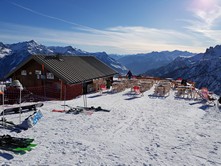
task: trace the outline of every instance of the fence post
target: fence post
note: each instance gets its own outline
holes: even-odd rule
[[[84,106],[85,107],[87,107],[87,99],[86,94],[83,94]]]
[[[62,100],[62,95],[63,85],[62,87],[63,84],[61,79],[60,82],[61,80],[60,89],[60,100]]]
[[[2,88],[2,91],[0,91],[2,95],[2,102],[3,114],[2,125],[5,126],[4,119],[4,88]]]
[[[20,86],[19,90],[20,89],[19,93],[20,91],[19,98],[19,108],[20,106],[19,111],[20,111],[19,116],[19,122],[21,125],[21,110],[22,112],[21,105],[21,90],[22,92],[21,88]]]
[[[84,106],[85,107],[87,107],[87,99],[86,95],[87,91],[87,85],[86,87],[86,91],[84,95],[83,93]]]
[[[66,83],[64,86],[64,110],[65,112],[66,99]]]

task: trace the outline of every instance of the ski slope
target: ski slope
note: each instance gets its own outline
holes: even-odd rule
[[[13,136],[34,138],[38,146],[31,151],[23,155],[17,155],[8,151],[0,150],[0,164],[17,165],[63,165],[67,166],[71,165],[88,166],[120,165],[143,166],[169,166],[173,165],[180,166],[186,165],[191,166],[203,165],[216,166],[221,165],[221,114],[216,107],[207,107],[198,101],[174,98],[173,90],[168,97],[164,98],[151,97],[149,95],[153,94],[153,88],[146,92],[143,97],[132,97],[128,88],[125,92],[110,94],[105,92],[102,96],[98,93],[87,95],[87,102],[88,106],[101,106],[102,108],[112,110],[109,112],[84,112],[77,115],[54,112],[50,112],[54,109],[63,109],[63,104],[67,104],[74,107],[79,106],[83,106],[83,97],[68,101],[55,101],[45,102],[41,110],[44,116],[34,127],[20,133],[11,132],[8,130],[0,129],[1,134],[9,134]],[[18,121],[19,114],[5,117],[9,120]],[[23,120],[29,113],[20,115]]]

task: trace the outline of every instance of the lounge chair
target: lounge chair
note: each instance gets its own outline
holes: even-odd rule
[[[100,93],[101,95],[104,91],[108,90],[107,89],[105,84],[101,84],[100,87]]]
[[[140,87],[138,86],[134,86],[133,89],[134,94],[137,95],[141,94]]]
[[[207,88],[203,88],[199,91],[198,92],[199,96],[207,103],[209,104],[213,104],[215,106],[217,104],[217,100],[213,95],[213,94],[209,92]]]
[[[165,85],[159,84],[161,85],[156,85],[154,91],[154,95],[161,97],[164,97],[169,96],[170,90],[170,86],[169,85]]]
[[[124,83],[120,82],[116,82],[112,84],[112,90],[110,90],[114,93],[120,92],[125,90],[125,86]]]

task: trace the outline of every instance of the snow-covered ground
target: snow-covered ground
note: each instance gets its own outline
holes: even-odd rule
[[[77,115],[53,112],[50,112],[54,109],[63,109],[62,105],[64,101],[56,101],[44,102],[44,106],[41,109],[44,116],[34,127],[20,133],[11,132],[8,130],[0,129],[1,134],[8,134],[18,137],[27,137],[35,139],[34,143],[38,144],[33,150],[23,155],[18,155],[8,151],[0,150],[0,164],[15,165],[68,165],[99,166],[103,165],[114,166],[126,165],[137,166],[204,166],[216,166],[221,165],[221,113],[214,107],[207,107],[197,101],[181,99],[175,99],[173,90],[168,98],[160,98],[148,96],[153,93],[153,89],[145,92],[143,97],[134,98],[128,94],[129,89],[120,93],[99,95],[98,93],[87,95],[87,102],[88,106],[100,106],[103,108],[111,110],[110,112],[95,112],[92,114],[84,112]],[[83,97],[65,102],[71,106],[83,106]],[[9,120],[18,121],[19,115],[5,116]],[[28,116],[22,113],[22,119]]]

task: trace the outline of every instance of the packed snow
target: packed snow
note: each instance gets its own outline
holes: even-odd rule
[[[35,138],[34,143],[38,144],[33,150],[23,155],[19,155],[9,151],[0,150],[0,165],[62,165],[102,166],[106,165],[157,166],[181,166],[186,165],[190,166],[207,165],[216,166],[221,165],[221,113],[217,107],[206,105],[199,101],[174,98],[174,93],[172,90],[169,96],[165,98],[152,96],[153,92],[153,87],[142,96],[132,96],[129,89],[119,93],[96,93],[87,95],[87,106],[101,106],[102,108],[110,110],[110,112],[89,112],[85,111],[77,115],[64,113],[52,112],[53,109],[64,109],[63,104],[67,104],[74,107],[84,105],[83,96],[69,101],[46,101],[41,109],[44,116],[34,127],[20,133],[12,132],[10,130],[0,129],[1,134],[10,134],[11,136],[20,137]],[[18,122],[20,118],[18,114],[4,116],[10,121]],[[23,120],[27,117],[30,112],[20,115]]]

